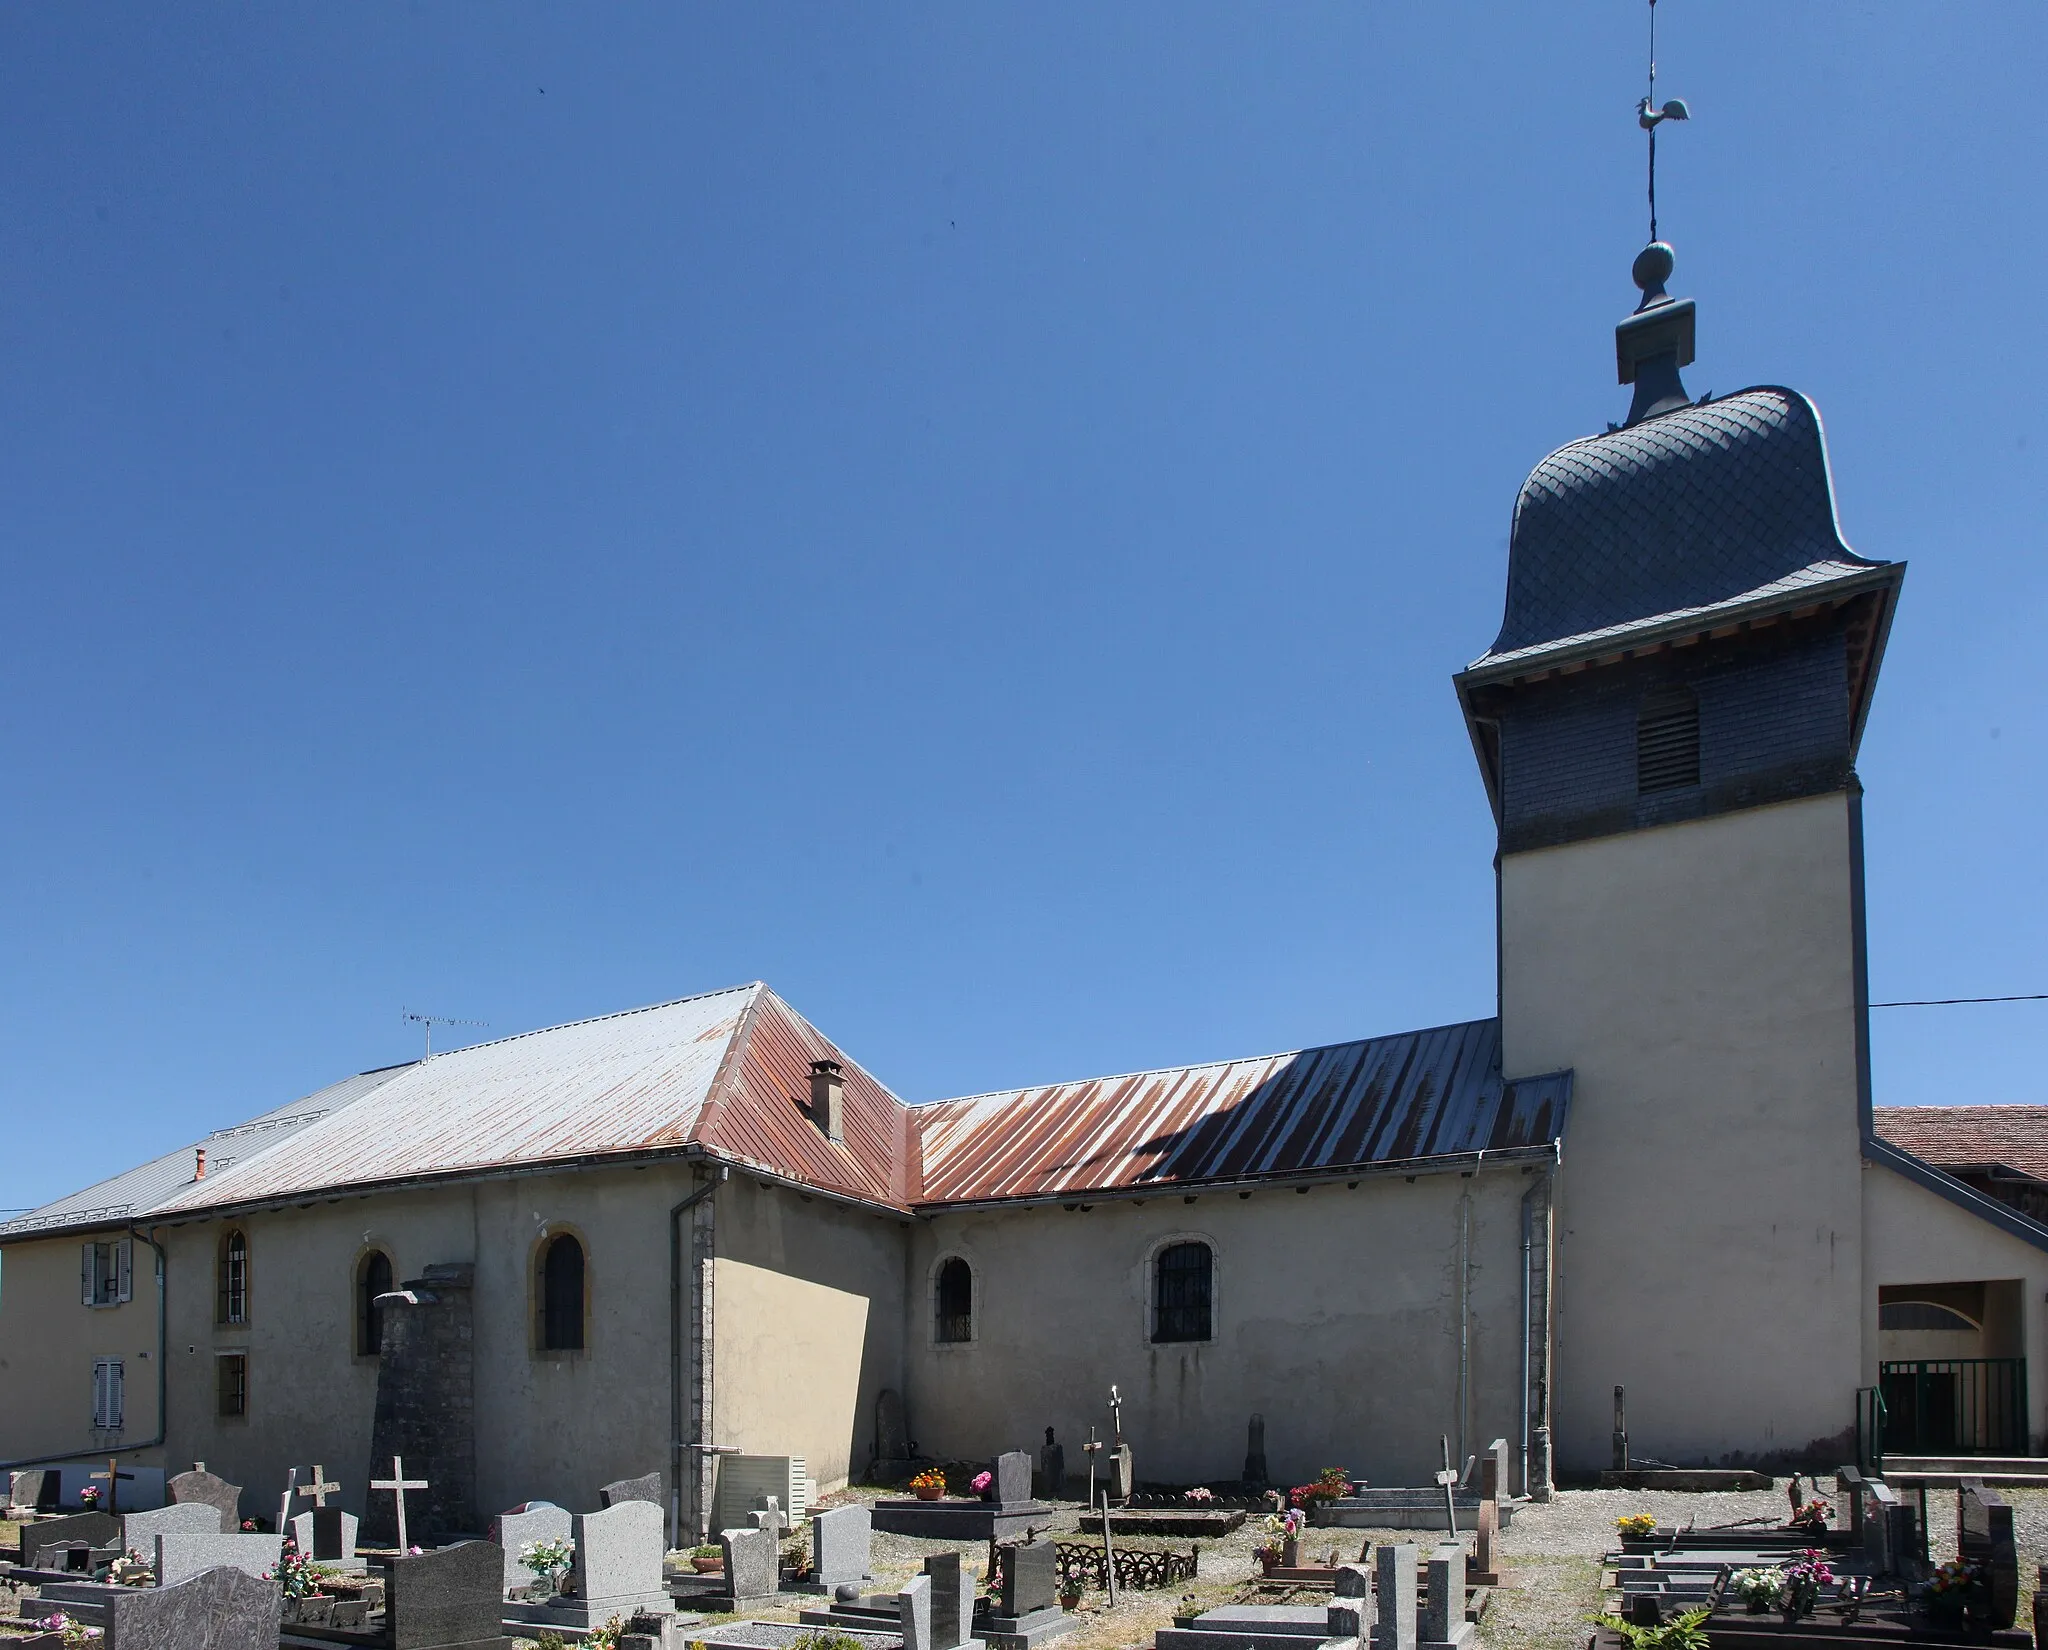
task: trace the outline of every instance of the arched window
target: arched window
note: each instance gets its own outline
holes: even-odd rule
[[[1154,1342],[1206,1341],[1212,1339],[1213,1257],[1210,1246],[1197,1240],[1168,1245],[1154,1260],[1154,1321],[1152,1338]]]
[[[936,1339],[941,1342],[967,1342],[973,1339],[972,1320],[973,1277],[968,1261],[955,1255],[947,1259],[939,1268],[935,1282]]]
[[[582,1244],[572,1235],[560,1234],[551,1239],[542,1251],[538,1292],[540,1306],[539,1343],[542,1350],[582,1350],[584,1343],[585,1259]]]
[[[1640,795],[1696,786],[1700,783],[1700,733],[1698,700],[1692,689],[1681,684],[1651,691],[1642,701],[1637,725],[1638,787]]]
[[[1880,1308],[1880,1329],[1886,1331],[1977,1333],[1982,1326],[1964,1314],[1950,1307],[1931,1302],[1897,1301],[1881,1303]]]
[[[378,1297],[393,1291],[393,1269],[390,1257],[380,1250],[373,1250],[359,1262],[356,1287],[357,1301],[357,1351],[360,1356],[380,1356],[383,1318],[383,1309],[378,1303]]]
[[[226,1325],[240,1325],[248,1320],[248,1246],[245,1234],[238,1229],[229,1229],[219,1240],[217,1260],[217,1322]]]

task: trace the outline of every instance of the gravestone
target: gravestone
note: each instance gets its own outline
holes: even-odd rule
[[[1860,1485],[1864,1510],[1862,1520],[1865,1550],[1872,1575],[1896,1574],[1891,1546],[1892,1537],[1891,1512],[1899,1507],[1895,1492],[1882,1481],[1865,1480]]]
[[[61,1487],[61,1473],[53,1469],[31,1469],[12,1473],[10,1480],[10,1503],[17,1508],[47,1513],[55,1511],[59,1503]]]
[[[1045,1428],[1045,1442],[1039,1454],[1040,1494],[1045,1497],[1057,1499],[1065,1497],[1066,1469],[1064,1449],[1056,1440],[1054,1427]]]
[[[1032,1466],[1030,1456],[1022,1451],[1004,1452],[996,1458],[991,1469],[992,1480],[989,1497],[1002,1505],[1032,1500],[1031,1480]]]
[[[1465,1553],[1462,1544],[1453,1542],[1437,1546],[1429,1559],[1427,1598],[1421,1613],[1418,1636],[1423,1644],[1432,1646],[1461,1645],[1470,1635],[1471,1627],[1465,1620]]]
[[[1371,1574],[1362,1564],[1339,1565],[1333,1580],[1333,1598],[1327,1612],[1325,1627],[1327,1637],[1334,1639],[1363,1638],[1370,1630]]]
[[[1417,1547],[1410,1543],[1382,1545],[1374,1554],[1376,1563],[1377,1620],[1372,1639],[1375,1650],[1417,1650]]]
[[[1134,1466],[1132,1453],[1129,1444],[1118,1442],[1109,1454],[1109,1492],[1111,1500],[1125,1504],[1130,1500],[1134,1490]]]
[[[607,1509],[627,1501],[638,1501],[651,1503],[659,1507],[664,1505],[662,1473],[658,1471],[640,1477],[617,1481],[601,1487],[599,1491],[600,1507]]]
[[[726,1581],[735,1611],[772,1598],[779,1590],[779,1552],[777,1538],[765,1529],[752,1528],[721,1530],[719,1540],[724,1557]]]
[[[812,1586],[830,1595],[840,1584],[859,1584],[871,1579],[872,1516],[867,1506],[847,1505],[811,1515],[811,1550]]]
[[[166,1487],[172,1503],[205,1503],[217,1508],[221,1518],[220,1533],[233,1533],[239,1530],[241,1519],[239,1508],[242,1489],[200,1468],[177,1475],[168,1480]]]
[[[209,1502],[175,1502],[160,1508],[120,1515],[122,1547],[147,1554],[158,1535],[201,1535],[218,1536],[234,1532],[222,1530],[218,1507]]]
[[[965,1569],[958,1551],[927,1556],[924,1562],[924,1576],[929,1582],[929,1650],[958,1650],[971,1640],[975,1591],[973,1575]]]
[[[1481,1585],[1497,1585],[1495,1550],[1499,1533],[1499,1498],[1504,1477],[1505,1440],[1498,1440],[1481,1463],[1473,1568]]]
[[[876,1402],[876,1453],[879,1462],[889,1463],[907,1461],[909,1454],[908,1438],[901,1395],[893,1389],[883,1388],[878,1392]]]
[[[2048,1564],[2037,1565],[2037,1588],[2033,1598],[2033,1624],[2036,1646],[2048,1644]]]
[[[1864,1524],[1863,1477],[1858,1469],[1846,1466],[1838,1470],[1836,1477],[1838,1502],[1846,1504],[1849,1520],[1849,1532],[1853,1544],[1861,1546],[1864,1538]]]
[[[284,1539],[277,1535],[236,1533],[229,1534],[173,1533],[154,1537],[154,1568],[159,1586],[170,1586],[220,1567],[232,1567],[258,1579],[267,1571],[276,1569]]]
[[[335,1506],[309,1510],[295,1515],[290,1526],[299,1552],[319,1562],[349,1563],[357,1557],[358,1519]]]
[[[791,1528],[787,1521],[781,1508],[779,1498],[773,1495],[767,1495],[760,1498],[761,1505],[750,1511],[749,1518],[755,1527],[769,1531],[779,1537],[787,1529]]]
[[[575,1597],[597,1626],[611,1613],[628,1614],[639,1607],[669,1608],[669,1601],[663,1585],[662,1565],[665,1548],[663,1508],[644,1500],[625,1500],[598,1512],[573,1518],[574,1552],[571,1571]],[[772,1563],[775,1551],[772,1539],[769,1548]]]
[[[902,1638],[902,1650],[932,1650],[932,1587],[929,1575],[921,1574],[912,1578],[897,1594],[898,1616]]]
[[[1266,1457],[1265,1424],[1263,1414],[1254,1412],[1249,1418],[1247,1436],[1247,1448],[1243,1471],[1243,1481],[1252,1490],[1263,1490],[1270,1481]]]
[[[1895,1501],[1885,1506],[1886,1548],[1893,1574],[1906,1575],[1914,1573],[1919,1566],[1923,1549],[1922,1535],[1915,1507],[1903,1502]]]
[[[387,1595],[387,1633],[389,1650],[511,1650],[501,1626],[503,1556],[493,1543],[470,1540],[415,1556],[400,1555],[391,1561]]]
[[[34,1567],[38,1551],[44,1547],[81,1542],[96,1548],[106,1548],[115,1545],[121,1533],[120,1523],[113,1515],[96,1511],[44,1520],[23,1526],[20,1536],[24,1566]]]
[[[1058,1575],[1056,1547],[1051,1541],[1008,1544],[1002,1550],[1005,1556],[999,1598],[1001,1615],[1014,1618],[1027,1617],[1038,1611],[1056,1607]]]
[[[1996,1493],[1975,1480],[1965,1480],[1959,1485],[1957,1504],[1957,1551],[1964,1560],[1981,1566],[1989,1596],[1989,1625],[1994,1629],[2011,1628],[2016,1617],[2019,1573],[2011,1507]]]
[[[105,1606],[105,1650],[275,1650],[279,1635],[280,1597],[278,1582],[253,1578],[230,1566],[209,1570],[180,1583],[145,1589],[120,1588],[109,1593]]]
[[[548,1502],[529,1502],[501,1514],[494,1523],[492,1538],[504,1553],[504,1590],[508,1593],[515,1589],[534,1585],[541,1579],[519,1556],[525,1547],[534,1542],[566,1541],[572,1537],[573,1516],[565,1509]]]

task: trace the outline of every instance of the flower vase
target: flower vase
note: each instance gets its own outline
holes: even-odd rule
[[[941,1500],[945,1493],[944,1485],[914,1487],[914,1494],[918,1500],[929,1502]]]
[[[1282,1540],[1281,1548],[1280,1567],[1291,1569],[1299,1567],[1299,1537],[1287,1537]]]
[[[693,1569],[700,1574],[717,1574],[724,1570],[723,1556],[693,1556],[691,1562]]]

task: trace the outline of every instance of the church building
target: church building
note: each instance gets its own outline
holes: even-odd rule
[[[1503,622],[1489,649],[1453,679],[1496,825],[1498,999],[1491,1016],[1301,1051],[908,1105],[766,986],[758,983],[527,1034],[351,1077],[0,1226],[0,1459],[209,1468],[273,1492],[291,1467],[323,1463],[354,1512],[394,1452],[429,1482],[434,1526],[461,1532],[529,1498],[590,1508],[602,1483],[659,1469],[678,1536],[707,1527],[722,1452],[799,1456],[820,1491],[869,1474],[878,1459],[983,1457],[1058,1433],[1074,1462],[1114,1383],[1141,1482],[1300,1482],[1331,1462],[1380,1484],[1427,1483],[1444,1436],[1460,1457],[1506,1436],[1515,1491],[1584,1478],[1611,1464],[1615,1388],[1624,1387],[1633,1454],[1677,1465],[1833,1468],[1860,1453],[2026,1455],[2048,1451],[2048,1308],[2048,1115],[2029,1107],[1874,1109],[1867,1020],[1860,745],[1905,568],[1852,551],[1840,532],[1820,417],[1804,395],[1775,385],[1692,399],[1695,305],[1668,295],[1669,248],[1636,259],[1640,304],[1615,330],[1627,417],[1542,459],[1515,500]]]

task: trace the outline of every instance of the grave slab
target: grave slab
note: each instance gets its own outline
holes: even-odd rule
[[[396,1556],[391,1562],[387,1609],[388,1650],[511,1650],[510,1641],[503,1635],[500,1608],[503,1556],[493,1543],[472,1540],[416,1556]]]
[[[217,1507],[221,1517],[220,1533],[234,1533],[239,1531],[241,1519],[240,1508],[241,1488],[202,1468],[174,1476],[167,1481],[166,1488],[173,1503],[206,1503]]]
[[[659,1507],[665,1505],[662,1474],[658,1471],[640,1477],[621,1480],[602,1486],[599,1491],[600,1508],[608,1509],[627,1501],[639,1501],[651,1503]]]
[[[278,1583],[253,1578],[233,1567],[219,1567],[173,1585],[146,1589],[118,1589],[105,1607],[105,1650],[272,1650],[277,1643],[280,1604]]]
[[[504,1589],[508,1594],[515,1589],[535,1585],[541,1578],[518,1556],[530,1543],[564,1541],[572,1537],[574,1519],[568,1510],[546,1502],[530,1502],[501,1514],[494,1522],[491,1534],[504,1553]]]
[[[811,1514],[811,1580],[804,1589],[829,1595],[841,1584],[863,1585],[871,1582],[872,1517],[866,1506],[853,1504]]]
[[[21,1540],[24,1566],[35,1567],[37,1552],[43,1547],[83,1541],[94,1548],[110,1547],[117,1542],[121,1533],[120,1522],[111,1514],[93,1511],[39,1521],[22,1527]]]
[[[284,1538],[274,1535],[236,1533],[230,1534],[161,1533],[154,1538],[154,1567],[159,1587],[169,1587],[215,1568],[231,1567],[257,1579],[277,1565]]]

